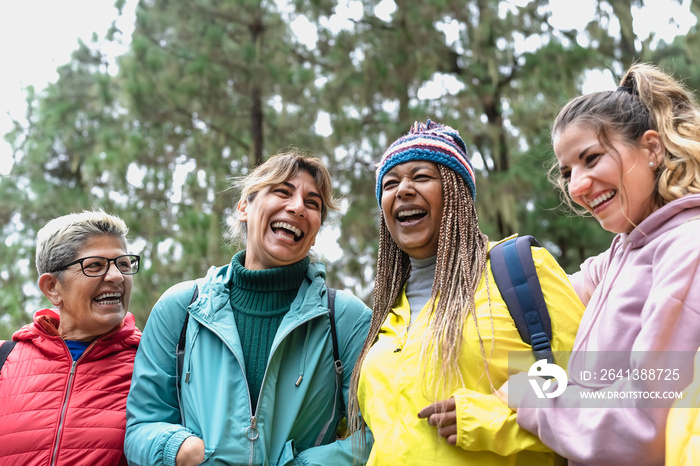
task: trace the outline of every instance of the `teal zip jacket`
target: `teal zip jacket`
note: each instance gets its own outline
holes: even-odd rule
[[[251,408],[251,398],[246,380],[242,349],[229,299],[230,265],[211,269],[205,278],[198,281],[199,297],[191,304],[195,281],[179,283],[164,293],[150,314],[135,361],[131,388],[127,403],[126,455],[130,465],[174,465],[178,449],[187,436],[195,435],[203,439],[205,446],[205,465],[347,465],[364,463],[366,458],[353,458],[352,438],[337,440],[337,428],[343,409],[335,388],[336,382],[325,280],[325,265],[312,262],[298,293],[275,335],[255,412]],[[335,302],[335,317],[340,357],[344,367],[342,394],[346,412],[351,373],[368,331],[372,312],[359,299],[348,293],[338,291]],[[187,311],[189,316],[180,394],[178,398],[175,350]]]

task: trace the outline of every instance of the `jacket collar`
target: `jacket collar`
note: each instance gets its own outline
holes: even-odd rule
[[[212,267],[204,279],[198,281],[200,292],[198,300],[190,308],[190,313],[202,321],[215,322],[223,318],[220,311],[228,311],[223,314],[231,314],[232,312],[229,302],[230,290],[230,285],[233,273],[231,263],[221,267]],[[311,262],[308,267],[305,278],[302,282],[297,295],[291,305],[290,311],[282,323],[290,318],[294,321],[304,321],[322,312],[326,312],[327,308],[324,296],[326,273],[324,264],[319,262]]]
[[[30,341],[45,352],[55,353],[59,355],[64,355],[66,350],[57,329],[60,321],[60,315],[56,309],[43,309],[34,313],[33,322],[24,326],[14,333],[13,340],[18,341]],[[120,325],[107,333],[97,338],[86,356],[90,359],[99,359],[112,353],[120,351],[129,347],[137,347],[140,341],[141,333],[135,325],[135,317],[129,311]]]

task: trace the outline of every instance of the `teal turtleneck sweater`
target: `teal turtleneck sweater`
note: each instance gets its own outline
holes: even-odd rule
[[[256,407],[272,344],[278,328],[284,316],[289,310],[305,277],[310,261],[308,257],[292,265],[264,270],[250,270],[243,267],[246,251],[241,251],[235,255],[231,263],[233,272],[230,287],[230,301],[242,346],[246,376],[250,392],[253,411]]]

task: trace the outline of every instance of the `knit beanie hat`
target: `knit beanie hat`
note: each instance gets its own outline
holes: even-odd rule
[[[415,122],[408,133],[397,140],[385,151],[377,165],[376,176],[376,197],[381,206],[381,188],[384,175],[395,166],[405,162],[422,160],[444,165],[459,174],[466,182],[473,199],[475,199],[475,177],[473,168],[467,156],[465,143],[454,128],[431,121],[429,118],[426,123]]]

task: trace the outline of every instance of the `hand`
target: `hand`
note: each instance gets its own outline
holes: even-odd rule
[[[494,396],[505,405],[508,405],[509,383],[507,379],[506,382],[498,389],[494,392]],[[508,406],[512,409],[517,412],[517,406]]]
[[[203,440],[195,436],[190,436],[184,440],[179,449],[176,458],[176,466],[195,466],[203,462],[205,458],[205,448]]]
[[[426,418],[429,425],[437,427],[438,434],[446,439],[448,444],[452,445],[456,445],[457,439],[457,426],[456,421],[457,417],[455,397],[452,397],[448,399],[434,403],[424,408],[418,413],[418,417],[422,419]]]

